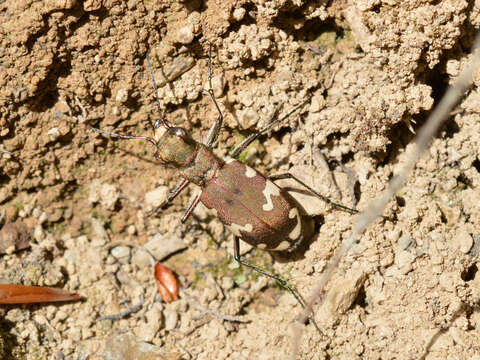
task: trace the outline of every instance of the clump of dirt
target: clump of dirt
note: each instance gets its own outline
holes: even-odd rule
[[[274,283],[231,262],[233,234],[200,204],[185,225],[179,222],[184,208],[196,190],[193,185],[156,216],[145,214],[163,202],[178,179],[177,170],[159,165],[149,142],[136,140],[120,141],[90,131],[89,126],[132,136],[154,136],[153,124],[159,118],[189,131],[196,140],[204,139],[219,113],[208,96],[210,67],[213,90],[225,122],[213,152],[224,158],[237,142],[306,103],[240,155],[240,159],[268,175],[289,171],[332,200],[362,210],[380,193],[405,161],[412,147],[409,143],[447,87],[453,83],[468,60],[474,35],[480,25],[479,6],[456,0],[437,2],[414,0],[393,5],[378,1],[311,3],[303,1],[195,1],[181,2],[88,0],[16,1],[1,2],[0,130],[1,278],[2,282],[62,287],[82,294],[84,301],[61,305],[8,306],[1,309],[0,353],[15,353],[18,359],[93,359],[126,358],[129,353],[142,360],[158,356],[167,359],[280,359],[291,351],[290,327],[301,307],[291,295],[274,288]],[[302,338],[300,359],[353,358],[471,358],[478,355],[480,280],[478,272],[480,229],[479,77],[409,178],[408,184],[340,266],[325,296],[325,304],[313,310],[322,335],[309,323]],[[301,258],[273,262],[269,254],[241,245],[247,259],[285,277],[302,294],[309,295],[341,240],[349,235],[354,217],[298,190],[298,184],[280,181],[316,220],[316,236]],[[179,300],[165,305],[157,294],[153,272],[155,261],[161,261],[178,274],[183,286]],[[154,92],[146,57],[148,52],[159,91]],[[123,313],[115,320],[108,316]]]

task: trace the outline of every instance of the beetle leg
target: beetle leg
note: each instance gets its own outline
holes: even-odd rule
[[[183,223],[186,221],[200,201],[200,197],[201,193],[196,195],[190,200],[189,204],[183,214],[181,218],[181,222]]]
[[[302,307],[305,306],[304,302],[300,295],[282,278],[276,275],[269,273],[261,268],[257,267],[257,266],[247,262],[241,257],[240,252],[240,238],[235,236],[234,241],[234,259],[240,264],[248,267],[254,270],[263,275],[271,278],[275,280],[281,286],[287,290],[292,294]]]
[[[273,121],[262,129],[250,135],[234,148],[230,155],[233,158],[237,158],[248,146],[250,144],[256,139],[261,136],[269,132],[273,127],[287,119],[293,113],[304,106],[304,105],[310,101],[310,97],[307,100],[296,106],[291,110],[287,114],[281,118]]]
[[[311,193],[319,198],[328,204],[340,209],[345,210],[352,213],[358,213],[359,211],[355,209],[336,203],[332,201],[328,198],[322,195],[309,186],[299,179],[290,173],[281,173],[283,174],[278,174],[269,176],[269,179],[273,181],[285,179],[291,179],[302,185],[304,187]]]
[[[209,149],[213,146],[217,139],[221,129],[223,121],[223,115],[215,97],[212,84],[212,61],[211,56],[212,46],[210,46],[209,57],[209,64],[208,75],[209,87],[208,92],[219,114],[217,119],[212,126],[209,131],[206,139],[205,144]]]
[[[247,262],[241,257],[240,252],[240,238],[236,236],[234,238],[234,259],[240,264],[248,267],[252,269],[265,276],[269,277],[273,279],[282,287],[291,293],[292,295],[303,308],[305,308],[305,303],[303,299],[300,294],[289,285],[285,280],[278,276],[270,273],[252,264]],[[310,319],[319,333],[321,333],[320,329],[315,321],[311,315]]]
[[[175,199],[175,197],[179,195],[181,191],[183,191],[190,181],[186,179],[182,179],[182,180],[178,182],[170,192],[168,197],[158,206],[146,215],[150,216],[156,213],[166,206],[169,203]]]

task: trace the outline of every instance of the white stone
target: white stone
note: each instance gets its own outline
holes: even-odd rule
[[[110,252],[111,252],[111,255],[117,259],[129,257],[130,255],[130,248],[126,246],[117,246],[113,248],[112,248]]]
[[[128,90],[126,89],[119,89],[117,92],[115,99],[115,101],[119,103],[123,103],[127,102],[127,101],[129,97]]]
[[[232,15],[233,17],[236,21],[241,21],[244,17],[246,13],[246,10],[243,8],[236,8],[236,10],[235,8]]]
[[[52,142],[57,140],[60,136],[60,132],[57,127],[54,127],[50,129],[47,134],[48,134],[49,138]]]
[[[177,34],[177,40],[178,42],[186,45],[191,43],[193,41],[194,37],[194,29],[192,24],[190,24],[185,26],[180,29],[179,30]]]
[[[167,186],[161,186],[157,188],[150,191],[145,194],[145,201],[147,205],[151,205],[154,208],[160,206],[167,198],[169,190]]]

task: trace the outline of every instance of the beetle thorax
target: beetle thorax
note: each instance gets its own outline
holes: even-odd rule
[[[192,157],[190,162],[186,166],[182,167],[181,172],[183,177],[198,185],[203,187],[207,183],[214,177],[215,177],[218,170],[223,166],[224,162],[220,159],[215,156],[205,145],[197,143],[198,147],[195,153]]]

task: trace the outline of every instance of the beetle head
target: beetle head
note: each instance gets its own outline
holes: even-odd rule
[[[158,160],[167,165],[170,165],[174,167],[181,167],[186,164],[196,148],[196,143],[183,127],[168,127],[157,143],[157,151],[155,155]]]

